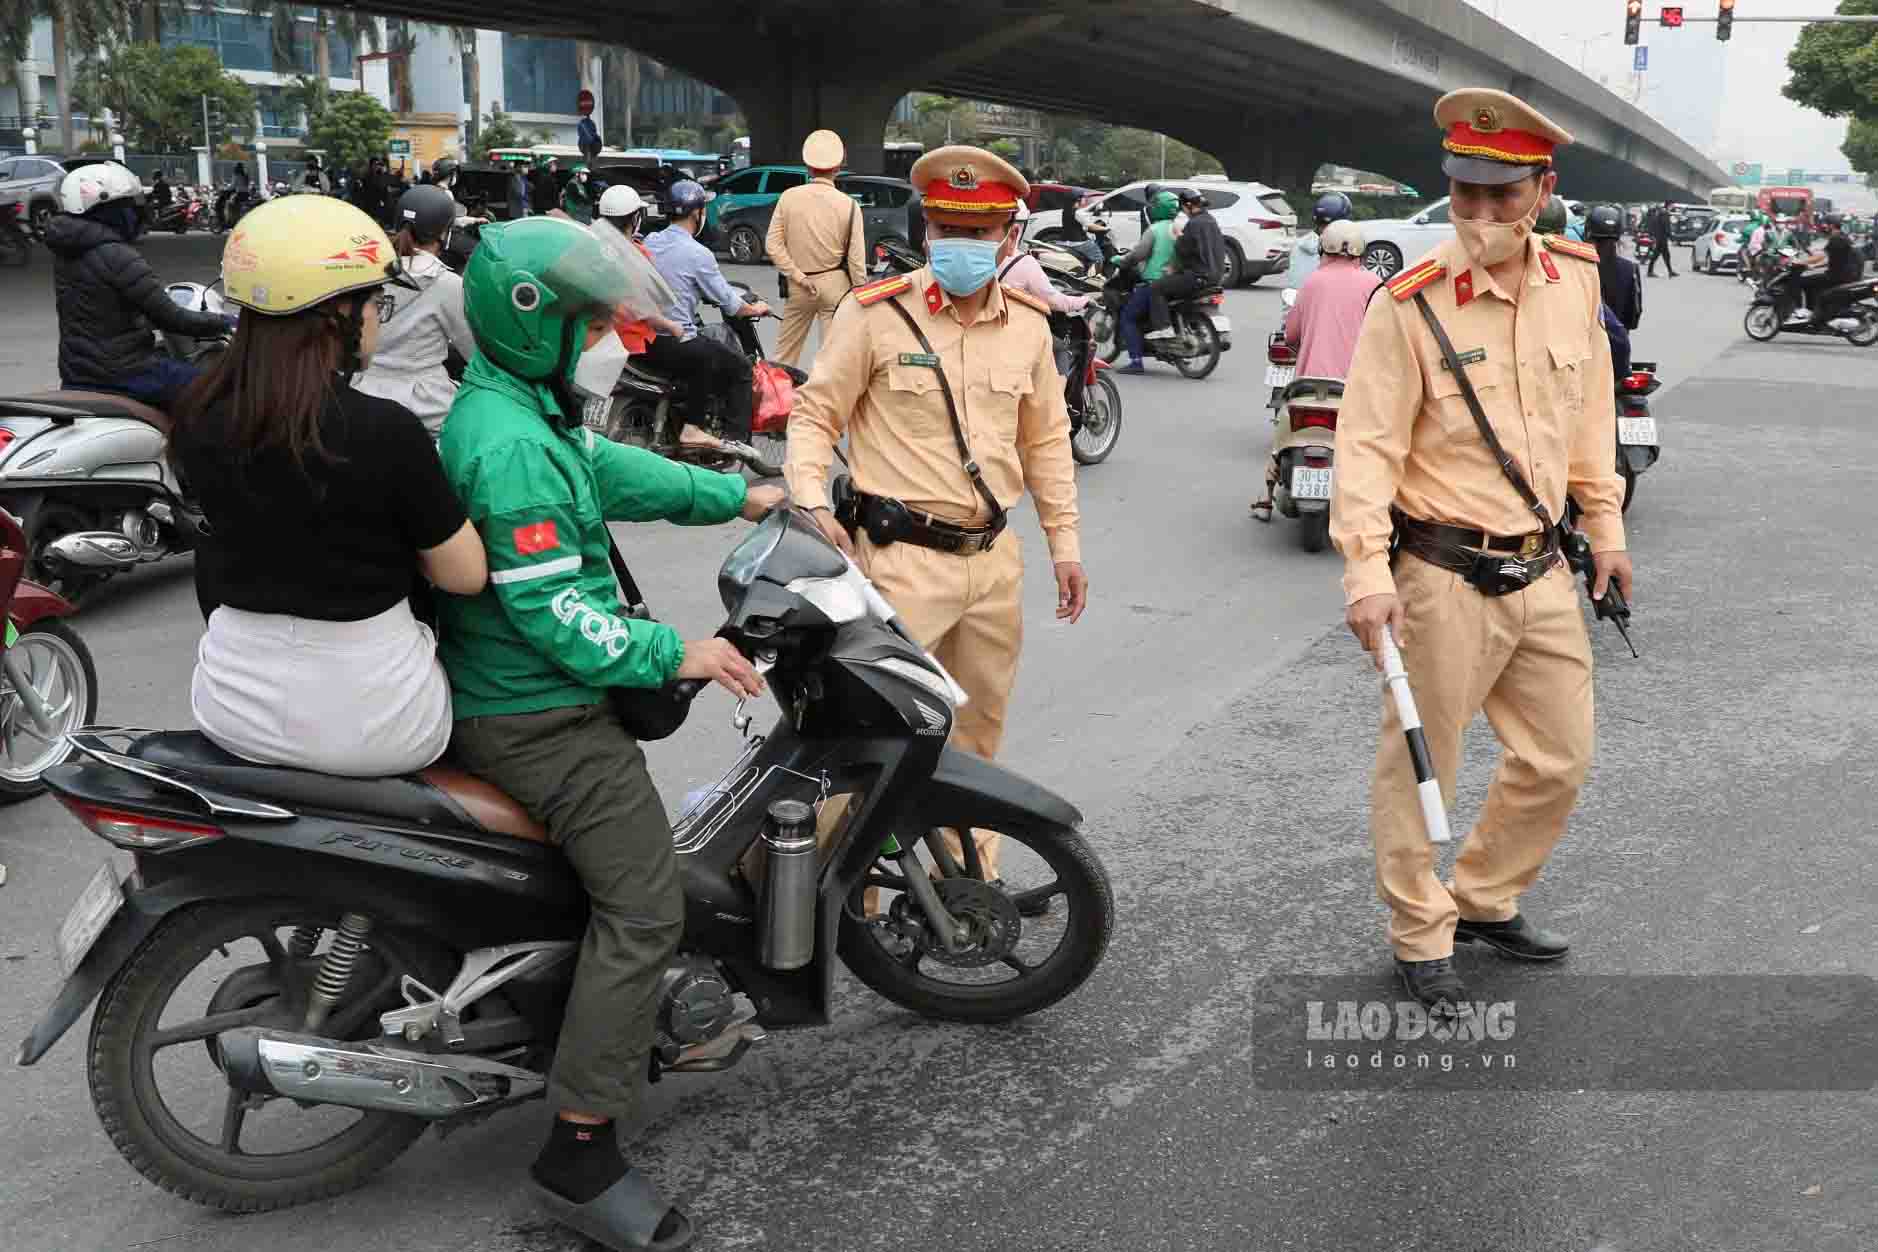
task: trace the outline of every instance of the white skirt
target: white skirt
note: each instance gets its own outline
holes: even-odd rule
[[[202,732],[226,751],[255,762],[361,777],[410,773],[433,763],[446,749],[453,725],[450,687],[437,657],[434,632],[415,619],[406,600],[383,613],[361,621],[335,622],[217,607],[199,646],[191,693],[194,718]]]

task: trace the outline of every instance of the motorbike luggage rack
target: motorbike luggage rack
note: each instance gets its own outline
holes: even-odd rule
[[[80,417],[91,416],[85,411],[68,406],[0,396],[0,415],[31,416],[41,416],[49,418],[57,425],[71,425]]]
[[[225,792],[163,766],[128,756],[113,750],[108,741],[118,739],[129,741],[147,734],[160,733],[150,728],[90,726],[65,735],[66,741],[75,751],[96,762],[136,775],[161,786],[188,795],[204,806],[212,816],[249,818],[267,820],[296,820],[299,814],[272,804]]]

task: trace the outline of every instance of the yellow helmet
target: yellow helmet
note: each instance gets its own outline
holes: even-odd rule
[[[399,259],[386,232],[364,212],[340,199],[316,195],[292,195],[265,202],[243,215],[223,251],[222,270],[226,299],[250,311],[270,315],[292,315],[343,293],[377,287],[399,278]]]

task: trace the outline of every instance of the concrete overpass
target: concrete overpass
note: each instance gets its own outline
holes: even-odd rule
[[[1459,86],[1493,86],[1521,95],[1573,132],[1579,142],[1560,156],[1561,184],[1575,197],[1699,199],[1730,178],[1695,149],[1558,58],[1458,0],[732,0],[683,5],[667,0],[519,0],[494,11],[481,0],[384,0],[367,6],[420,19],[623,43],[735,96],[751,126],[754,160],[794,162],[804,133],[824,125],[843,133],[857,169],[875,163],[892,105],[909,90],[929,89],[1018,106],[1045,108],[1163,132],[1218,156],[1232,175],[1297,188],[1326,160],[1371,169],[1431,190],[1443,184],[1430,106],[1441,93]]]

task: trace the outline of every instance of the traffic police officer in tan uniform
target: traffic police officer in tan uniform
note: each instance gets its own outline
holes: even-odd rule
[[[835,178],[846,156],[841,139],[833,131],[822,129],[809,135],[802,148],[803,160],[810,170],[811,182],[784,191],[775,207],[765,241],[768,254],[788,288],[774,360],[795,366],[806,344],[811,325],[820,321],[826,338],[826,325],[844,294],[865,281],[865,230],[859,203],[836,187]]]
[[[1003,533],[1007,512],[1029,489],[1054,562],[1058,618],[1074,623],[1084,610],[1087,588],[1079,548],[1077,496],[1063,388],[1055,367],[1047,311],[1036,299],[994,281],[1011,223],[1029,184],[997,155],[969,146],[947,146],[922,156],[910,173],[923,195],[929,264],[914,272],[859,287],[838,309],[790,421],[786,475],[795,502],[811,510],[828,537],[855,557],[913,634],[952,673],[969,697],[952,727],[951,745],[989,759],[999,748],[1022,637],[1022,556],[1017,538]],[[832,449],[845,434],[854,490],[839,522],[831,509],[829,474]],[[986,880],[998,878],[997,835],[976,831]],[[859,529],[852,543],[844,522]]]
[[[1396,633],[1444,796],[1451,802],[1463,730],[1483,710],[1504,749],[1483,809],[1444,885],[1423,827],[1409,751],[1396,711],[1386,700],[1370,801],[1377,876],[1401,983],[1424,1004],[1464,1003],[1467,993],[1450,960],[1455,941],[1480,942],[1515,960],[1557,960],[1569,943],[1526,918],[1519,905],[1562,834],[1590,762],[1593,743],[1591,656],[1575,585],[1557,545],[1494,457],[1428,320],[1430,312],[1442,328],[1498,439],[1551,521],[1560,519],[1568,492],[1581,506],[1597,569],[1595,596],[1614,578],[1627,598],[1632,590],[1615,456],[1614,390],[1608,341],[1601,327],[1597,253],[1588,245],[1532,231],[1556,181],[1551,154],[1572,137],[1525,103],[1500,91],[1477,89],[1452,92],[1437,103],[1457,236],[1387,283],[1368,307],[1340,413],[1331,537],[1344,557],[1348,625],[1374,657],[1386,626]],[[1392,529],[1401,541],[1392,561]]]

